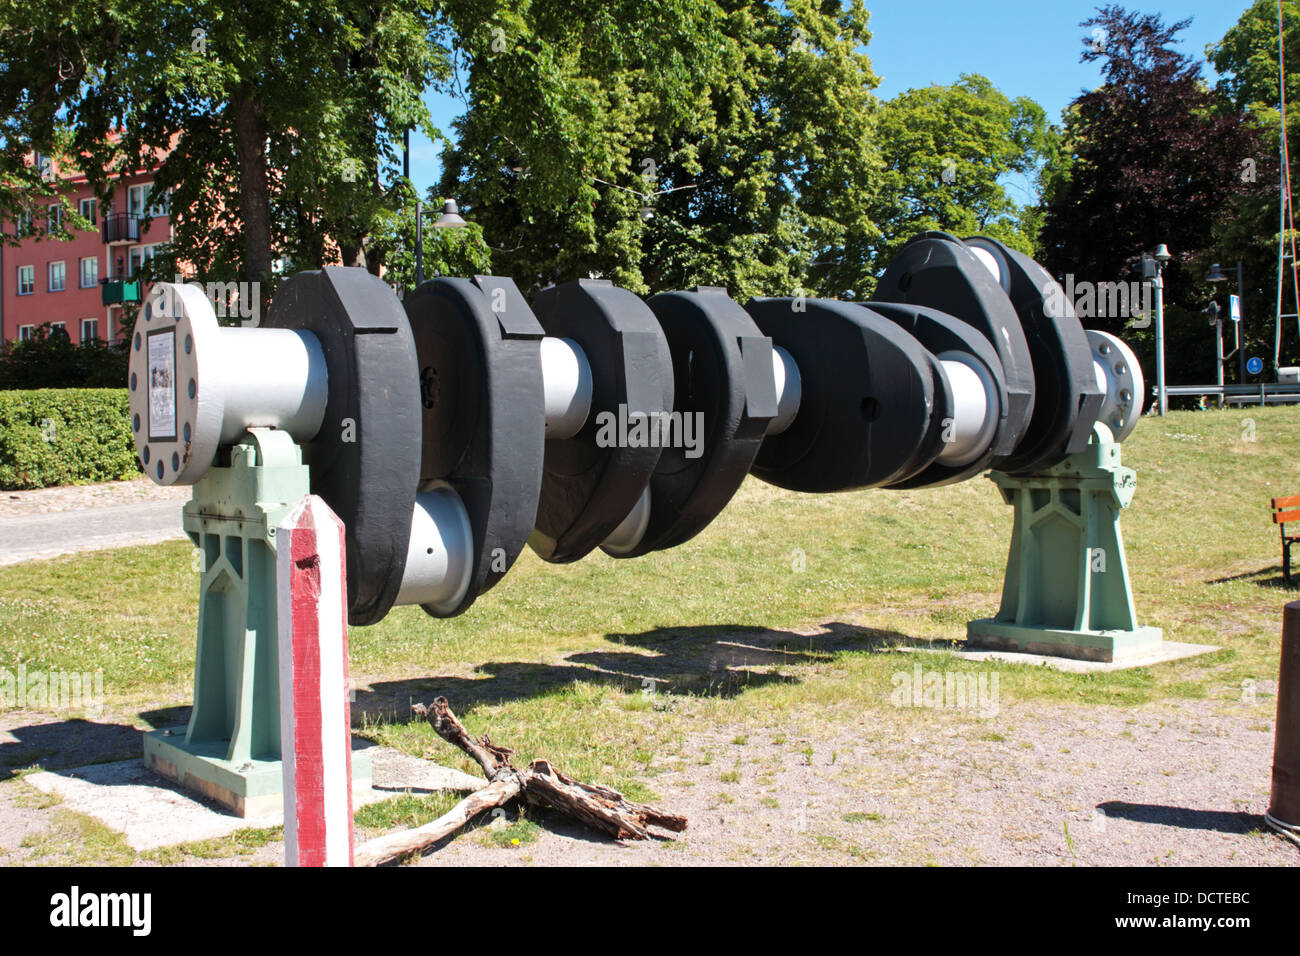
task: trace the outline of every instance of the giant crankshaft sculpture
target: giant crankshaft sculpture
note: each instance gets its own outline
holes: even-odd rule
[[[295,275],[280,286],[262,328],[222,328],[198,286],[156,285],[135,326],[130,369],[132,422],[140,461],[158,484],[197,484],[184,525],[205,554],[195,712],[187,739],[232,740],[260,722],[249,684],[263,666],[246,646],[204,639],[204,629],[251,629],[249,581],[265,569],[278,509],[294,504],[293,483],[305,481],[346,523],[349,622],[374,625],[395,605],[417,604],[435,618],[459,614],[499,581],[528,543],[546,562],[575,562],[597,549],[621,559],[677,546],[700,533],[722,510],[749,472],[782,488],[810,492],[941,486],[986,473],[1043,478],[1048,499],[1072,480],[1089,448],[1114,457],[1094,464],[1118,475],[1118,445],[1138,420],[1142,390],[1140,367],[1127,346],[1109,334],[1085,330],[1051,276],[1033,260],[992,240],[926,232],[910,242],[887,268],[870,302],[758,297],[741,306],[715,287],[660,294],[646,301],[605,281],[581,280],[544,290],[530,304],[508,277],[434,278],[399,302],[387,285],[360,269],[331,268]],[[1026,484],[1025,535],[1051,506],[1075,524],[1093,521],[1066,493],[1050,506]],[[1021,622],[1044,609],[1018,615],[1007,603],[1044,602],[1026,591],[1024,567],[1009,568],[1002,615]],[[1097,630],[1096,609],[1075,602],[1059,623],[1064,631]],[[279,752],[275,741],[250,739],[230,753]],[[1046,560],[1031,542],[1021,563]]]

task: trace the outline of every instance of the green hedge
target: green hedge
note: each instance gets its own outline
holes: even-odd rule
[[[43,389],[0,391],[0,490],[27,489],[132,478],[139,472],[129,420],[127,389]]]
[[[87,388],[116,388],[127,380],[128,339],[111,344],[96,340],[73,346],[65,331],[44,324],[35,329],[30,339],[23,341],[9,341],[0,346],[0,389]]]

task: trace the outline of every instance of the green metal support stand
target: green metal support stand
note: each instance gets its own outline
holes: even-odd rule
[[[1161,649],[1162,629],[1138,625],[1119,522],[1120,512],[1129,505],[1136,487],[1136,471],[1121,464],[1120,447],[1105,424],[1097,423],[1089,447],[1039,474],[1018,477],[994,471],[990,476],[1014,511],[1014,524],[1000,609],[994,618],[968,622],[967,633],[970,646],[1120,663],[1153,655]]]
[[[286,432],[255,427],[230,449],[229,466],[215,466],[195,484],[191,500],[183,508],[183,527],[202,555],[193,710],[184,735],[169,729],[145,735],[144,754],[147,766],[245,817],[269,816],[281,809],[283,797],[280,730],[275,534],[278,524],[309,490],[309,471],[298,447]],[[370,764],[365,752],[353,752],[354,786],[370,786]]]

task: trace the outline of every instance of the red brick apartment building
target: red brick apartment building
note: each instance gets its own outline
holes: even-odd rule
[[[129,328],[146,288],[135,278],[142,264],[173,236],[166,197],[151,196],[152,172],[125,175],[116,185],[112,209],[100,209],[85,175],[46,159],[75,208],[94,225],[93,231],[74,231],[71,241],[25,237],[15,246],[0,245],[0,336],[5,341],[26,339],[43,323],[64,330],[75,344],[93,339],[112,342],[124,327]],[[63,209],[58,203],[40,207],[33,215],[45,216],[49,225],[57,226]],[[0,224],[10,236],[28,231],[28,221]],[[147,227],[143,219],[151,213]]]

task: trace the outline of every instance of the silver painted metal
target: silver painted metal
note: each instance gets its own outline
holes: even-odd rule
[[[297,443],[311,440],[321,427],[327,401],[328,375],[319,341],[308,331],[264,328],[223,328],[218,325],[211,301],[197,284],[156,283],[140,312],[130,347],[128,384],[132,429],[138,454],[149,477],[160,485],[193,484],[209,470],[219,446],[234,443],[249,427],[275,427],[288,433]]]
[[[642,493],[636,504],[626,517],[602,543],[601,548],[607,553],[616,557],[630,553],[639,545],[647,530],[650,518],[651,496],[649,486]]]
[[[961,467],[975,461],[983,455],[994,438],[998,422],[997,409],[997,387],[987,368],[967,354],[949,350],[937,356],[947,378],[954,401],[953,419],[945,433],[945,444],[937,460],[952,467]]]
[[[1002,270],[995,256],[988,250],[975,245],[970,245],[971,250],[980,261],[990,272],[998,282],[1000,286],[1003,281]]]
[[[547,336],[541,340],[541,353],[546,419],[546,438],[551,439],[570,439],[581,431],[589,416],[593,393],[593,381],[589,362],[581,346],[571,339]]]
[[[775,375],[778,400],[778,413],[769,423],[766,434],[771,435],[779,434],[788,429],[797,416],[802,398],[802,380],[798,367],[789,352],[780,346],[774,346],[772,350],[772,361]]]
[[[458,607],[470,585],[474,566],[473,535],[466,508],[454,488],[445,482],[438,482],[428,490],[417,494],[413,515],[410,542],[401,584],[394,605],[425,605],[446,614]]]
[[[1111,428],[1115,441],[1122,442],[1131,434],[1140,416],[1144,382],[1140,364],[1136,356],[1127,344],[1113,334],[1096,330],[1086,330],[1098,383],[1106,394],[1097,419]]]

